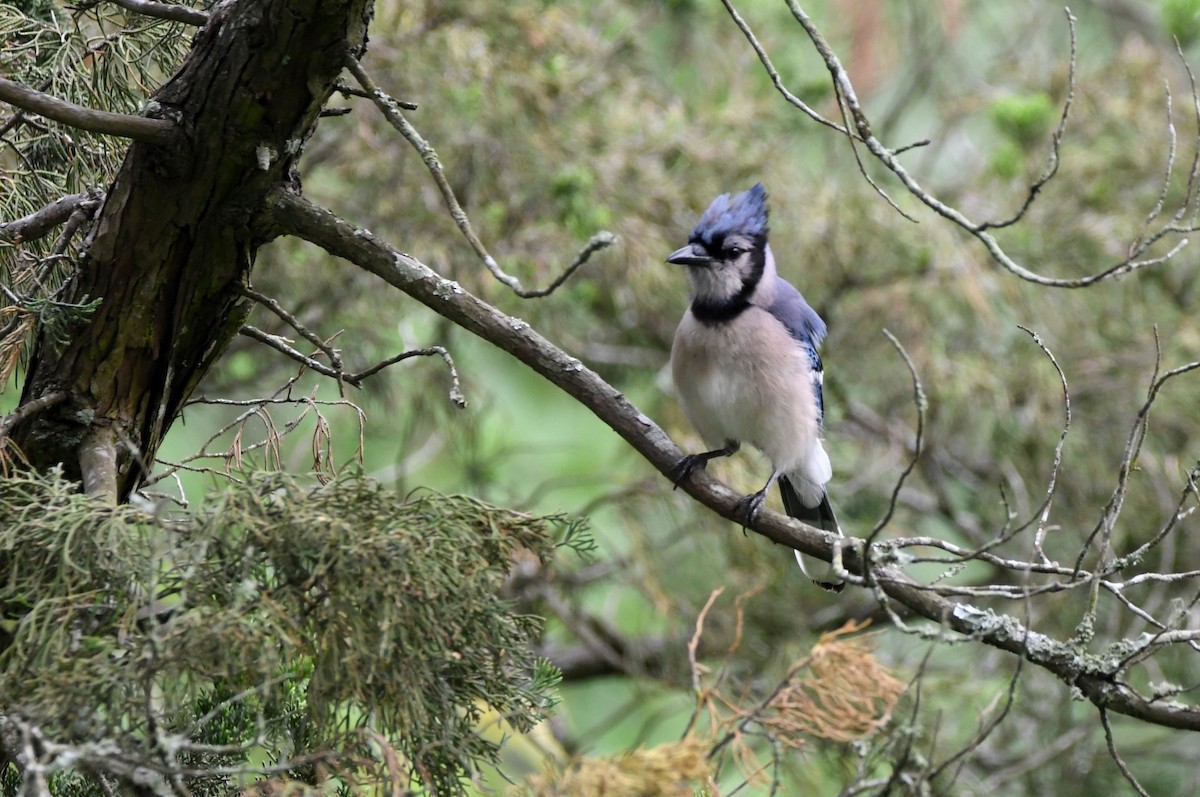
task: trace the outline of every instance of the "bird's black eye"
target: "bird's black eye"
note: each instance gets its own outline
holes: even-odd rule
[[[749,250],[738,245],[732,245],[725,247],[724,252],[727,256],[734,258],[739,256]]]

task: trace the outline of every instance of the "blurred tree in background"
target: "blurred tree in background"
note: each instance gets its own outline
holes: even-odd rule
[[[1200,5],[1190,0],[1048,4],[853,2],[376,2],[362,61],[361,3],[178,5],[47,0],[0,6],[0,229],[3,482],[0,486],[0,784],[27,794],[331,793],[342,789],[519,794],[977,794],[1194,792],[1200,548],[1197,544],[1197,259],[1186,239],[1197,214],[1197,99],[1188,63],[1200,28]],[[789,551],[726,520],[734,497],[708,480],[670,490],[673,450],[651,418],[686,450],[698,450],[661,371],[687,294],[682,276],[664,263],[714,196],[766,184],[779,267],[830,323],[824,350],[832,495],[852,544],[840,552],[853,587],[830,596],[800,577]],[[829,556],[829,542],[775,515],[754,524],[769,539]],[[738,492],[761,485],[766,465],[751,452],[713,469]],[[112,295],[94,288],[155,261],[163,276]],[[37,104],[50,97],[123,115],[106,130],[90,117]],[[753,45],[761,47],[784,88],[843,132],[818,124],[778,92]],[[223,69],[215,51],[250,64],[291,40],[302,44],[245,72]],[[103,357],[84,390],[62,374]],[[229,79],[228,101],[182,101]]]

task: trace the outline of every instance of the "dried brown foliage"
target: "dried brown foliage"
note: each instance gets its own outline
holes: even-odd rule
[[[553,771],[529,778],[520,793],[524,797],[601,797],[605,795],[627,797],[692,797],[700,789],[714,797],[718,795],[712,782],[713,768],[707,753],[708,742],[690,735],[679,741],[645,749],[637,749],[618,756],[578,759],[561,771]]]

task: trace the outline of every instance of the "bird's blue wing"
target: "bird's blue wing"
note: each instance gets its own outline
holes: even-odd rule
[[[785,326],[794,340],[803,347],[809,358],[813,381],[813,388],[818,410],[818,421],[823,424],[823,366],[817,347],[826,335],[826,324],[806,301],[797,289],[781,277],[777,277],[777,284],[774,299],[765,309]]]

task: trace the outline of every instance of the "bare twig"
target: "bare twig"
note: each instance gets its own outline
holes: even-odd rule
[[[0,78],[0,100],[27,111],[39,114],[54,121],[79,129],[96,133],[112,135],[164,146],[175,141],[177,129],[175,124],[167,120],[95,110],[74,104],[34,90],[8,79]]]
[[[1060,161],[1060,148],[1074,98],[1077,60],[1077,40],[1074,15],[1066,8],[1070,40],[1070,53],[1068,67],[1067,91],[1058,123],[1051,137],[1050,150],[1048,154],[1046,167],[1041,175],[1030,186],[1022,206],[1011,216],[1005,220],[994,222],[980,222],[979,230],[1004,228],[1015,224],[1021,220],[1032,205],[1041,190],[1057,173]],[[1174,130],[1171,126],[1172,152],[1174,148]]]
[[[358,373],[347,375],[345,379],[359,382],[391,365],[416,356],[440,356],[446,364],[452,383],[449,395],[451,402],[461,409],[466,409],[467,401],[461,390],[458,373],[451,355],[443,346],[431,346],[425,348],[407,351],[394,356]]]
[[[335,91],[346,97],[357,97],[374,101],[377,96],[362,89],[348,84],[339,80],[335,85]],[[418,110],[419,106],[417,103],[395,98],[389,98],[399,107],[406,110]]]
[[[1046,497],[1038,513],[1038,525],[1034,540],[1034,550],[1045,565],[1051,562],[1042,550],[1048,525],[1049,516],[1057,487],[1057,480],[1061,469],[1063,448],[1071,425],[1071,413],[1070,394],[1065,374],[1053,354],[1043,342],[1038,334],[1023,326],[1017,326],[1031,336],[1034,341],[1050,360],[1060,380],[1063,396],[1064,424],[1054,451],[1051,474],[1048,480]]]
[[[0,476],[7,476],[13,454],[18,460],[26,461],[23,453],[15,443],[9,438],[9,434],[14,427],[28,418],[65,401],[68,395],[66,391],[60,391],[51,392],[22,404],[0,420]]]
[[[708,698],[703,686],[697,653],[702,635],[705,619],[717,599],[724,591],[722,587],[712,590],[705,604],[697,615],[695,622],[694,631],[687,645],[689,667],[691,672],[694,697],[696,701],[691,715],[680,737],[686,737],[694,726]],[[710,758],[716,753],[718,748],[714,748],[710,753]]]
[[[308,356],[288,345],[287,339],[274,335],[269,334],[251,325],[244,325],[239,329],[239,333],[273,348],[300,363],[311,370],[339,381],[345,381],[357,387],[358,385],[345,376],[339,368],[332,368]]]
[[[59,390],[51,392],[22,404],[0,420],[0,443],[5,438],[12,428],[26,419],[38,413],[57,405],[67,398],[67,392]]]
[[[451,402],[461,409],[467,407],[467,402],[461,390],[458,373],[450,353],[442,346],[434,346],[403,352],[356,373],[345,373],[339,356],[333,369],[293,348],[286,339],[262,331],[250,325],[243,325],[239,330],[240,334],[265,344],[318,373],[334,379],[340,384],[344,382],[359,388],[364,380],[390,366],[412,357],[425,356],[439,356],[446,363],[452,382],[449,394]],[[281,307],[280,312],[286,313]]]
[[[754,50],[776,89],[787,101],[813,120],[838,132],[852,137],[856,136],[853,131],[826,118],[813,109],[787,88],[769,56],[745,20],[729,0],[721,0],[731,18]]]
[[[210,435],[198,450],[177,462],[157,460],[166,469],[143,482],[143,489],[173,475],[180,470],[207,473],[235,481],[239,481],[228,472],[231,466],[240,464],[244,455],[256,451],[264,451],[270,461],[276,464],[282,459],[281,440],[296,430],[311,412],[320,416],[320,407],[348,407],[356,413],[359,427],[359,438],[356,456],[361,463],[365,446],[364,441],[365,414],[361,408],[346,399],[328,400],[317,399],[315,390],[308,396],[292,397],[292,389],[301,377],[297,375],[290,378],[270,396],[247,400],[213,399],[202,396],[188,400],[184,406],[203,404],[242,407],[246,409]],[[278,428],[266,408],[279,405],[302,406],[302,413]],[[263,438],[247,445],[241,441],[247,425],[254,418],[259,418],[266,430]],[[208,448],[229,432],[236,429],[235,436],[225,451],[211,452]],[[189,464],[199,460],[222,459],[225,470]],[[318,465],[325,467],[323,459]]]
[[[1014,260],[988,230],[1011,222],[975,222],[955,207],[947,204],[925,189],[897,159],[901,149],[891,150],[876,138],[847,73],[817,27],[795,0],[786,0],[787,5],[825,63],[831,74],[835,92],[848,118],[848,126],[854,133],[848,133],[855,145],[860,143],[895,176],[910,194],[932,211],[975,237],[998,265],[1023,280],[1046,287],[1067,288],[1082,288],[1167,262],[1176,256],[1188,242],[1186,234],[1196,230],[1195,222],[1184,223],[1183,219],[1196,201],[1197,168],[1194,168],[1179,208],[1170,220],[1153,233],[1139,239],[1128,257],[1092,275],[1076,278],[1055,278],[1034,272]],[[1181,236],[1163,255],[1144,257],[1150,247],[1170,236]],[[1057,160],[1052,144],[1052,159],[1045,176],[1034,184],[1039,190],[1055,173]],[[870,182],[894,207],[899,208],[862,169]],[[747,38],[756,52],[762,48],[750,34]],[[1193,96],[1200,117],[1200,102],[1193,81]],[[1074,18],[1067,9],[1068,26],[1073,30]],[[781,94],[791,103],[791,94],[779,86]],[[1068,109],[1064,107],[1059,127],[1063,127]],[[739,26],[745,35],[748,29],[742,22]],[[1200,147],[1195,162],[1200,165]],[[732,6],[724,0],[727,9]]]
[[[1105,734],[1106,745],[1109,753],[1124,778],[1141,797],[1150,797],[1149,793],[1143,788],[1116,749],[1112,728],[1106,709],[1102,705],[1099,709],[1100,718]]]
[[[522,298],[539,298],[547,296],[559,287],[596,252],[614,244],[617,237],[605,230],[595,234],[562,273],[544,289],[525,289],[517,278],[504,272],[476,234],[446,177],[437,153],[407,120],[399,110],[399,103],[381,90],[357,60],[348,56],[345,64],[391,125],[406,138],[421,156],[441,194],[445,204],[461,233],[490,272],[501,282]]]
[[[243,294],[266,307],[322,352],[328,358],[333,369],[338,372],[342,371],[342,361],[339,351],[329,346],[327,342],[308,329],[276,300],[259,292],[248,286],[243,286],[242,290]]]
[[[972,739],[939,764],[930,768],[927,777],[932,781],[943,771],[957,763],[960,767],[970,753],[981,745],[998,728],[1010,711],[1016,701],[1016,693],[1025,662],[1024,658],[1018,658],[1015,669],[1008,683],[1004,698],[1004,703],[998,712],[979,727]],[[1027,612],[1026,621],[1026,644],[1032,631]],[[1028,609],[1028,600],[1025,607]]]
[[[907,465],[898,477],[894,486],[887,510],[882,518],[876,523],[867,537],[865,555],[869,558],[869,551],[879,534],[889,523],[894,512],[899,495],[905,481],[915,468],[921,457],[924,432],[925,414],[928,406],[926,394],[912,359],[897,338],[888,330],[884,328],[883,333],[900,355],[909,371],[913,386],[913,401],[917,411],[917,419],[915,435],[911,456]]]
[[[1161,365],[1161,345],[1155,328],[1156,355],[1150,385],[1147,391],[1147,397],[1138,412],[1126,441],[1125,449],[1118,470],[1117,483],[1096,524],[1086,539],[1075,561],[1074,569],[1076,573],[1081,570],[1088,551],[1096,539],[1100,537],[1106,553],[1112,530],[1123,508],[1129,481],[1148,428],[1151,410],[1163,386],[1172,379],[1200,368],[1200,361],[1194,361],[1170,370],[1159,376]],[[1097,574],[1106,566],[1110,568],[1108,572],[1113,572],[1115,568],[1111,562],[1107,562],[1102,553],[1096,567]]]

